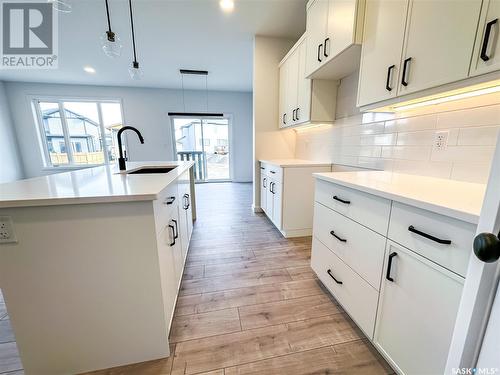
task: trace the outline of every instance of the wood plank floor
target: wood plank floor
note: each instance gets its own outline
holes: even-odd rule
[[[338,305],[323,288],[310,268],[311,238],[284,239],[265,216],[251,212],[252,184],[221,183],[197,185],[198,219],[196,223],[170,334],[172,354],[169,358],[92,372],[91,375],[136,375],[202,374],[206,375],[273,374],[295,375],[306,374],[392,374],[393,372]],[[9,351],[15,349],[15,343],[9,342]],[[4,357],[0,348],[0,364]]]

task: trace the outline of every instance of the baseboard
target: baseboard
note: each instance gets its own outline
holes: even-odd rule
[[[308,229],[288,230],[280,230],[280,231],[286,239],[287,238],[299,237],[312,236],[312,228],[306,228]]]
[[[252,211],[255,213],[260,213],[264,212],[262,208],[259,206],[252,205]]]

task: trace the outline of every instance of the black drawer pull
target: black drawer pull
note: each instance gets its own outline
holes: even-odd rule
[[[330,277],[338,284],[342,285],[343,283],[343,282],[336,279],[333,275],[330,269],[328,269],[327,272]]]
[[[270,173],[275,174],[277,172],[272,170],[271,169]]]
[[[265,167],[260,167],[261,170],[265,170]]]
[[[402,76],[401,84],[406,87],[407,85],[408,87],[408,80],[406,79],[408,66],[412,59],[410,56],[409,58],[408,58],[404,60]]]
[[[386,90],[390,92],[391,90],[392,92],[392,87],[390,87],[391,77],[391,73],[392,71],[395,67],[395,65],[392,65],[388,67],[386,82]]]
[[[345,200],[340,198],[337,196],[333,196],[333,199],[345,204],[349,204],[352,203],[348,200]]]
[[[169,205],[173,204],[176,199],[176,197],[174,196],[170,196],[172,197],[168,197],[164,202],[164,204]]]
[[[343,242],[347,242],[347,240],[340,237],[336,235],[334,231],[332,231],[334,230],[330,231],[330,234],[340,241]]]
[[[263,188],[267,188],[267,178],[263,178]]]
[[[481,50],[480,57],[483,61],[487,61],[491,58],[487,54],[487,49],[488,47],[491,30],[492,27],[498,22],[498,18],[487,23],[486,30],[485,28],[485,33],[483,43]]]
[[[418,230],[412,225],[411,224],[408,228],[409,231],[426,238],[441,244],[443,244],[449,245],[453,242],[450,240],[443,240]]]
[[[394,257],[398,255],[396,252],[394,252],[390,254],[388,259],[388,263],[386,275],[386,279],[389,281],[394,282],[394,280],[391,276],[392,262]]]

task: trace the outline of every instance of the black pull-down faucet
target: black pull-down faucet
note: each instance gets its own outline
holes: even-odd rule
[[[139,130],[134,127],[130,126],[124,126],[118,131],[117,136],[119,152],[119,160],[118,158],[119,165],[119,169],[122,170],[126,170],[126,160],[123,155],[122,144],[121,134],[126,130],[131,130],[135,132],[138,136],[141,143],[142,144],[144,144],[144,139],[142,135]]]

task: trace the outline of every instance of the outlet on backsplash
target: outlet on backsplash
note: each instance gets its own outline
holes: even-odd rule
[[[448,145],[449,131],[440,131],[435,133],[434,148],[439,151],[443,150],[447,150],[446,149]]]

